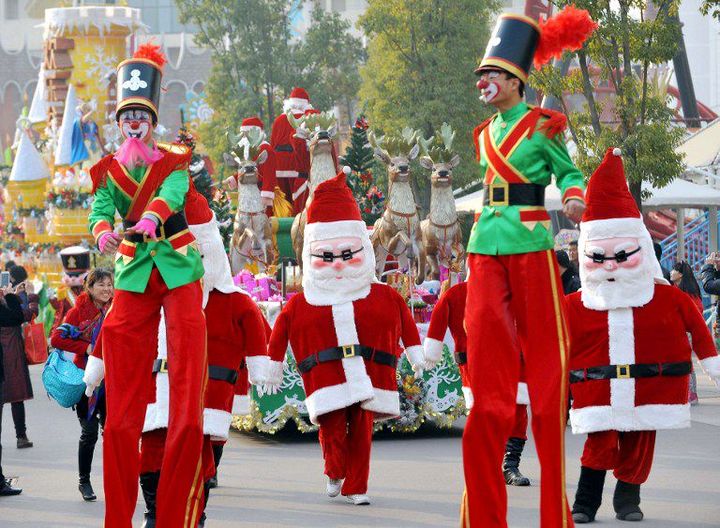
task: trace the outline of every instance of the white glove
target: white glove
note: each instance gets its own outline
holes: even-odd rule
[[[265,395],[276,395],[280,389],[280,384],[275,384],[265,383],[257,387],[258,395],[261,397]]]
[[[235,395],[233,399],[232,412],[233,415],[244,415],[249,414],[249,407],[250,405],[249,400],[249,396],[245,395]]]
[[[105,373],[103,360],[100,359],[94,356],[89,356],[83,377],[83,381],[86,385],[85,393],[87,397],[91,397],[96,388],[101,384]]]
[[[418,364],[412,366],[414,373],[415,380],[416,379],[421,379],[427,367],[423,364]]]

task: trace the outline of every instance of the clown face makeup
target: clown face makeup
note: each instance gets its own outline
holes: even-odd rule
[[[499,82],[501,81],[502,73],[498,71],[491,70],[483,73],[478,81],[477,86],[481,93],[480,100],[486,103],[491,103],[496,97],[500,93],[501,89]]]
[[[150,112],[140,109],[129,109],[122,112],[119,117],[118,125],[121,131],[122,135],[125,139],[137,139],[146,143],[152,139],[153,121]]]

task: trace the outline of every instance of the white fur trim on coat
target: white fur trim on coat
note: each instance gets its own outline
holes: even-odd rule
[[[271,385],[280,385],[283,380],[283,372],[284,362],[280,361],[268,360],[266,367],[265,382]]]
[[[262,355],[245,356],[248,373],[248,382],[254,385],[259,385],[265,382],[265,377],[268,370],[268,363],[269,359],[268,356]]]
[[[274,192],[272,191],[263,191],[265,190],[261,191],[261,197],[273,199],[274,197]]]
[[[372,400],[375,396],[374,389],[368,376],[366,383],[358,383],[358,377],[350,375],[354,382],[347,382],[331,386],[320,388],[316,390],[306,398],[305,403],[310,419],[313,424],[319,425],[318,416],[332,411],[351,406],[356,403]],[[350,360],[356,360],[364,361],[361,357],[342,359],[346,374],[348,377],[348,369],[345,363]],[[362,366],[364,372],[364,363]]]
[[[518,382],[518,389],[516,399],[516,404],[525,405],[529,405],[530,403],[529,393],[527,383],[523,382]]]
[[[444,343],[441,341],[430,337],[426,337],[424,344],[424,356],[427,363],[434,365],[438,363],[442,359],[443,355]]]
[[[619,409],[609,406],[596,406],[570,410],[570,420],[573,434],[584,434],[594,432],[611,430],[624,431],[633,431],[671,429],[677,429],[690,427],[691,421],[690,408],[689,404],[653,404],[638,406],[631,409]]]
[[[276,177],[279,178],[294,178],[298,176],[298,172],[293,170],[276,170]]]
[[[400,409],[399,394],[397,390],[387,390],[374,388],[374,397],[370,400],[364,402],[360,405],[364,409],[376,413],[376,421],[381,421],[396,417],[400,415]]]
[[[622,308],[608,311],[609,360],[611,365],[629,365],[635,363],[635,352],[634,329],[633,308]],[[635,408],[635,386],[636,380],[632,378],[610,379],[610,404],[617,412],[626,412]]]
[[[473,393],[471,388],[466,386],[462,386],[462,390],[465,401],[465,405],[468,410],[472,408],[474,403],[474,398]]]
[[[338,346],[354,345],[360,343],[354,318],[354,309],[352,301],[331,305],[334,328],[336,334]]]
[[[237,415],[244,416],[251,414],[250,399],[249,395],[235,395],[233,399],[232,412],[233,415]]]
[[[307,180],[300,185],[297,190],[292,193],[292,199],[295,200],[304,192],[308,189],[308,185]]]
[[[203,431],[204,435],[209,435],[217,439],[227,440],[232,419],[232,414],[222,410],[209,408],[205,408],[203,415],[204,420],[203,425]]]
[[[714,379],[720,378],[720,356],[716,355],[700,360],[700,364],[704,372],[709,376]]]
[[[424,367],[424,353],[422,345],[413,345],[405,349],[405,353],[410,363],[414,370],[416,370],[416,367]]]
[[[87,362],[83,375],[83,382],[90,388],[94,389],[99,386],[104,377],[105,373],[104,364],[103,360],[97,357],[90,355]]]
[[[162,373],[158,372],[155,377],[156,391],[156,397],[155,402],[148,404],[146,410],[143,432],[147,432],[168,427],[169,419],[169,377],[167,373]]]

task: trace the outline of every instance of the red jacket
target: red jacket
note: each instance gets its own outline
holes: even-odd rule
[[[85,291],[76,298],[75,306],[68,311],[65,316],[63,322],[79,328],[82,333],[78,339],[65,338],[61,336],[61,331],[57,328],[53,329],[50,339],[51,346],[57,349],[73,353],[75,354],[74,362],[79,368],[84,369],[86,365],[93,331],[95,327],[100,321],[101,311],[90,298]]]
[[[692,347],[705,370],[713,377],[720,377],[720,362],[711,335],[694,301],[686,294],[673,286],[655,285],[654,296],[646,306],[605,311],[591,310],[583,305],[580,292],[567,296],[567,318],[571,343],[569,370],[579,370],[600,366],[691,362],[691,347],[687,333],[691,335]],[[570,418],[574,434],[611,430],[626,431],[670,429],[690,427],[690,414],[688,400],[688,375],[632,378],[599,379],[570,383],[573,400]]]
[[[325,349],[346,345],[363,345],[399,357],[403,350],[397,345],[401,340],[412,363],[417,364],[423,361],[419,335],[410,311],[402,297],[388,285],[372,284],[370,293],[364,299],[328,306],[315,306],[308,303],[302,293],[293,296],[283,309],[273,327],[268,353],[271,360],[268,377],[271,382],[282,378],[282,365],[289,341],[297,364]],[[399,415],[399,402],[395,368],[358,356],[354,356],[320,363],[302,376],[306,397],[306,405],[311,421],[316,424],[318,416],[360,402],[363,409],[374,411],[379,420]]]

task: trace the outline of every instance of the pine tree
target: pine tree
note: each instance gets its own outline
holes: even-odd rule
[[[361,115],[356,121],[352,129],[351,142],[342,158],[343,163],[351,168],[354,174],[365,174],[374,170],[374,155],[372,147],[368,143],[367,131],[368,129],[368,124],[364,116]]]
[[[231,202],[226,192],[221,189],[216,189],[214,199],[209,202],[211,210],[215,213],[219,226],[220,231],[226,251],[229,252],[229,247],[234,228]]]

